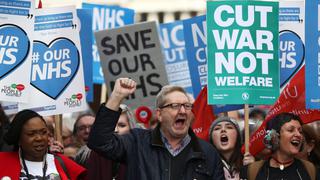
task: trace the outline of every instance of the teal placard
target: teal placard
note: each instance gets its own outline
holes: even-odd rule
[[[207,28],[208,62],[208,100],[209,104],[273,104],[279,95],[279,72],[278,49],[278,32],[279,28],[278,21],[279,2],[255,1],[207,1]]]

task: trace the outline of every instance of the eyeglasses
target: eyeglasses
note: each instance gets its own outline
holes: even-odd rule
[[[187,110],[191,110],[193,106],[191,103],[183,103],[185,104],[177,103],[172,103],[170,104],[164,105],[160,107],[159,108],[161,109],[169,107],[172,109],[176,110],[180,110],[182,106]]]
[[[86,126],[87,125],[84,125],[77,127],[78,131],[86,131],[84,130],[89,129],[90,130],[92,125]]]

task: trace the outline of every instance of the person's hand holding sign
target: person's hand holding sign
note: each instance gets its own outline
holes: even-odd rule
[[[136,82],[133,80],[129,78],[118,78],[115,83],[114,88],[111,94],[109,99],[106,104],[106,108],[107,107],[110,109],[117,111],[123,99],[130,95],[131,94],[136,90]]]

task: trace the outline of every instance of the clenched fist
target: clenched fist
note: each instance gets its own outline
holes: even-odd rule
[[[123,99],[124,99],[131,94],[136,90],[136,82],[133,80],[129,78],[118,78],[115,83],[114,88],[109,99],[106,104],[106,107],[113,110],[118,110],[121,103]]]

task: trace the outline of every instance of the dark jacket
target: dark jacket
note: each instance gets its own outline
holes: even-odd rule
[[[106,180],[124,180],[125,178],[126,166],[123,164],[109,160],[101,156],[97,153],[94,151],[92,151],[86,164],[87,166],[88,175],[88,179],[93,180],[97,180],[101,179]]]
[[[14,150],[14,147],[12,145],[8,145],[4,140],[3,138],[5,133],[7,132],[9,126],[7,124],[3,125],[0,124],[0,152],[10,152]]]
[[[241,169],[240,174],[240,179],[249,179],[249,174],[252,173],[251,175],[252,177],[252,174],[257,174],[255,179],[258,180],[276,180],[280,179],[301,180],[309,180],[311,179],[309,174],[308,173],[307,168],[302,161],[298,159],[294,159],[294,161],[291,165],[287,167],[282,170],[279,169],[281,168],[275,168],[270,166],[270,157],[268,160],[261,162],[263,161],[257,161],[250,165],[255,167],[251,169],[252,171],[248,172],[249,166],[245,166]],[[314,174],[317,180],[319,180],[318,173],[320,172],[317,172]],[[254,171],[258,171],[256,172],[252,172]]]
[[[161,139],[160,130],[159,126],[153,130],[136,129],[132,129],[129,134],[120,136],[113,133],[121,111],[114,111],[109,109],[102,105],[99,110],[89,136],[88,147],[98,152],[106,158],[127,163],[127,172],[126,179],[135,180],[170,180],[170,157],[171,155],[164,145]],[[189,133],[191,137],[191,147],[185,160],[185,165],[181,168],[185,169],[181,175],[181,180],[210,180],[217,180],[224,179],[223,171],[221,161],[219,156],[215,149],[208,143],[197,138],[190,128]]]

